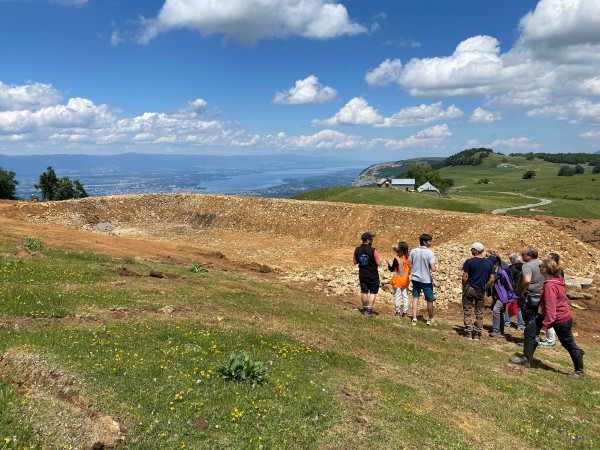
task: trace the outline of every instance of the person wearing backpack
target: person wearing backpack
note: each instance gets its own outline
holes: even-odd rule
[[[523,301],[519,296],[520,287],[521,283],[522,269],[523,264],[519,256],[515,252],[509,256],[510,265],[508,267],[508,271],[515,295],[518,301],[517,330],[522,330],[524,326],[522,314],[521,310]],[[511,327],[511,319],[508,313],[508,309],[505,312],[505,330]]]
[[[515,297],[513,287],[508,272],[508,268],[502,262],[499,257],[493,255],[488,258],[494,265],[495,274],[492,286],[492,298],[494,299],[493,314],[493,326],[492,331],[488,334],[492,338],[496,338],[500,333],[504,334],[504,330],[502,317],[508,303],[512,301]]]
[[[395,316],[400,316],[400,310],[402,305],[402,317],[404,318],[408,317],[409,300],[408,291],[410,270],[409,265],[409,251],[408,244],[403,241],[399,241],[398,247],[394,247],[393,250],[397,255],[391,265],[388,260],[388,270],[394,273],[390,282],[393,289],[395,312]]]

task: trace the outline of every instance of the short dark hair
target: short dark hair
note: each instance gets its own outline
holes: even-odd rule
[[[430,241],[432,240],[432,236],[428,234],[423,234],[419,237],[420,245],[423,245],[425,242]]]
[[[549,253],[549,258],[553,260],[558,264],[560,263],[560,256],[556,253],[553,252]]]
[[[531,259],[537,259],[538,257],[538,252],[536,248],[532,246],[526,246],[523,253],[531,257],[533,258]]]

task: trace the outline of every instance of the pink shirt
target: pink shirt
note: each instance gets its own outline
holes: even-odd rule
[[[554,323],[562,323],[566,322],[572,318],[566,299],[565,283],[563,279],[559,277],[552,277],[545,281],[540,295],[541,303],[541,314],[545,317],[542,326],[542,331],[546,331]]]

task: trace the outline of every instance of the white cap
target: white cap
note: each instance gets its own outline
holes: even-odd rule
[[[484,251],[484,247],[482,243],[478,242],[476,242],[472,244],[471,248],[472,248],[476,250],[480,253]]]

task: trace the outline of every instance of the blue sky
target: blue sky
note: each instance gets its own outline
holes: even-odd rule
[[[219,154],[253,154],[286,153],[335,156],[351,159],[397,160],[420,156],[446,156],[468,148],[482,146],[503,152],[592,152],[600,149],[600,0],[349,0],[341,1],[319,0],[0,0],[0,153],[11,155],[64,153],[101,154],[131,152]]]

